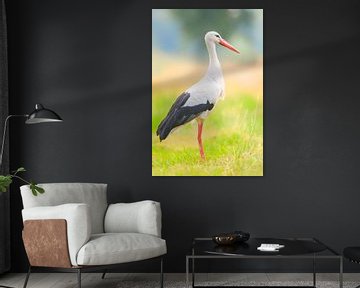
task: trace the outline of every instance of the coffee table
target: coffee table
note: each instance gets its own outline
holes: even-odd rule
[[[220,246],[214,243],[211,238],[194,238],[193,241],[191,251],[186,257],[186,287],[189,287],[189,277],[190,265],[192,277],[191,287],[209,287],[203,286],[195,285],[195,260],[207,259],[208,260],[231,259],[256,259],[260,260],[273,259],[299,259],[297,260],[307,259],[312,260],[313,278],[313,285],[309,286],[292,286],[295,287],[316,287],[316,260],[325,259],[331,260],[331,259],[339,261],[339,287],[343,288],[343,260],[342,256],[325,244],[314,238],[250,238],[247,242],[226,246]],[[285,245],[277,252],[264,252],[257,250],[261,243],[271,243]],[[221,286],[224,287],[249,287],[247,286]]]

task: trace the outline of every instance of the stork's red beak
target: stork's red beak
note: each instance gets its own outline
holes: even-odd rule
[[[219,44],[237,53],[240,53],[238,50],[225,40],[224,39],[220,39],[220,40]]]

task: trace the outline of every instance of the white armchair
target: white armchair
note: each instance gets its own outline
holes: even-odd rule
[[[22,212],[24,224],[23,236],[24,244],[30,264],[29,270],[24,284],[25,288],[32,270],[43,267],[78,273],[78,287],[81,288],[81,271],[107,270],[118,264],[149,259],[159,257],[161,264],[160,281],[163,288],[163,280],[162,257],[167,252],[166,241],[161,238],[161,211],[159,203],[152,201],[144,201],[126,204],[107,204],[107,184],[79,183],[55,183],[38,185],[45,189],[45,194],[33,196],[28,185],[22,186],[21,191],[24,208]]]

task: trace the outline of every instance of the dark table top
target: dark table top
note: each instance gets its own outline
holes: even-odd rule
[[[280,238],[251,238],[247,241],[243,243],[239,243],[231,245],[218,245],[213,242],[211,238],[195,238],[193,242],[192,251],[193,255],[207,255],[232,256],[230,255],[239,256],[284,256],[309,255],[338,256],[338,253],[319,241],[313,238],[301,238],[303,239],[295,238],[288,239]],[[271,244],[278,244],[286,246],[277,251],[272,252],[256,250],[262,243]]]

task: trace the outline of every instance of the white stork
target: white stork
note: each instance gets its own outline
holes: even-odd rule
[[[224,97],[224,92],[225,86],[221,67],[216,50],[216,44],[219,44],[235,52],[240,53],[239,51],[226,41],[215,31],[206,32],[205,41],[209,56],[209,65],[206,73],[200,81],[193,85],[179,96],[173,104],[165,118],[161,122],[159,125],[156,133],[159,137],[161,141],[167,138],[171,131],[175,128],[196,119],[198,124],[198,141],[201,159],[205,159],[205,155],[202,143],[202,131],[204,119],[206,118],[218,100]]]

